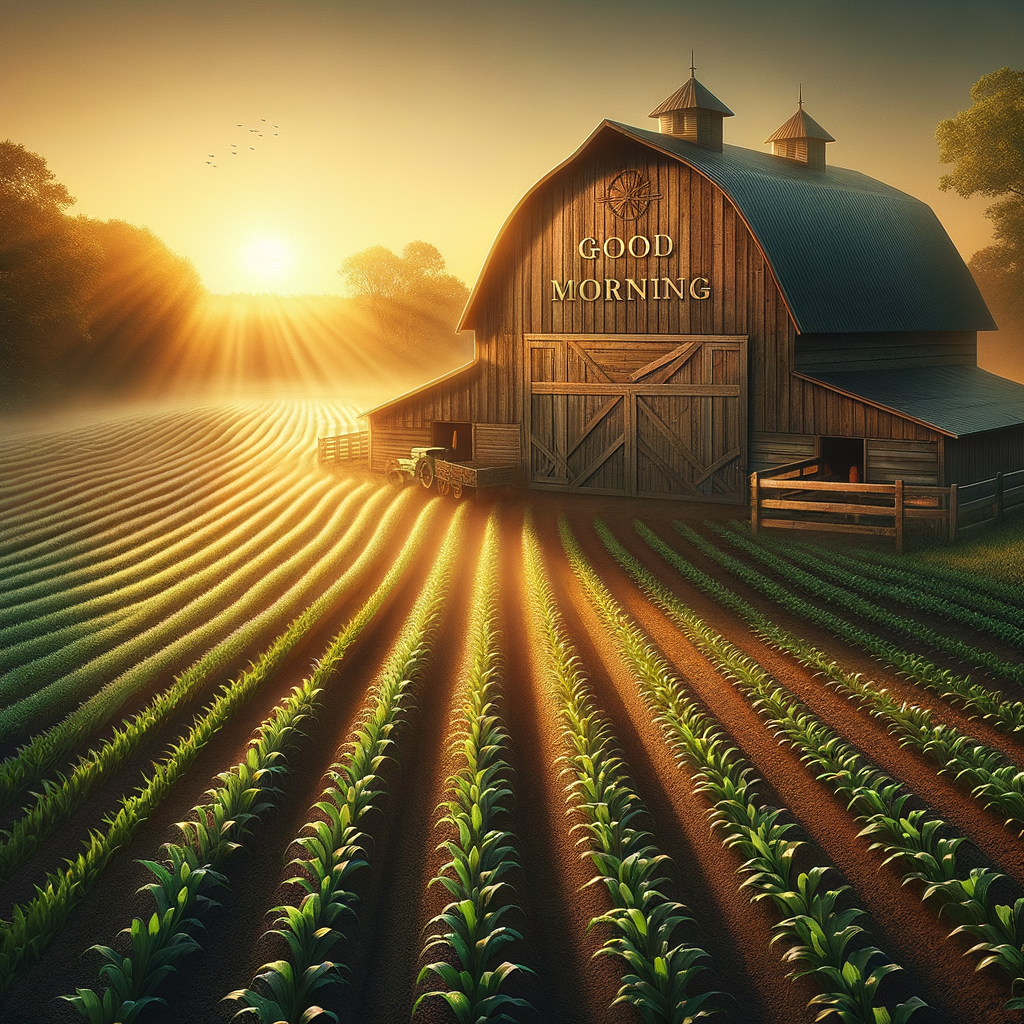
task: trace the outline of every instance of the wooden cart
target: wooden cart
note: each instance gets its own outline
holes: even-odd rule
[[[510,495],[516,486],[518,467],[513,465],[497,466],[483,466],[473,461],[457,463],[438,459],[435,462],[435,475],[438,492],[443,495],[451,494],[456,499],[461,497],[464,489],[472,487],[477,495],[483,490],[490,489]]]

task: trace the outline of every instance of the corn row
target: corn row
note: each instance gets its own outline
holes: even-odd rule
[[[876,946],[862,945],[864,930],[857,922],[866,913],[853,903],[848,884],[825,890],[824,879],[836,869],[819,865],[797,875],[793,859],[808,842],[790,837],[796,825],[783,821],[784,809],[767,806],[758,795],[752,766],[745,765],[716,721],[680,691],[682,683],[639,628],[625,614],[586,561],[564,517],[559,524],[562,541],[574,571],[636,679],[641,696],[656,719],[677,758],[693,767],[698,791],[708,793],[713,801],[712,824],[725,832],[725,846],[737,849],[745,860],[741,869],[749,875],[742,885],[753,890],[753,900],[770,898],[784,918],[774,926],[775,938],[788,946],[783,959],[796,965],[795,976],[811,975],[823,991],[810,1002],[823,1008],[819,1019],[834,1011],[846,1024],[876,1024],[880,1020],[903,1022],[926,1003],[915,996],[891,1009],[874,1006],[878,988],[885,976],[900,969]]]
[[[971,611],[994,617],[1015,626],[1021,619],[1022,608],[1019,602],[1014,604],[982,592],[976,585],[974,577],[970,582],[954,578],[935,578],[922,571],[920,566],[905,561],[898,565],[873,562],[862,556],[851,555],[833,549],[810,546],[806,550],[774,539],[760,541],[789,556],[814,554],[816,560],[822,560],[854,573],[861,578],[880,581],[900,590],[899,600],[906,600],[905,593],[912,598],[916,595],[935,595]],[[732,523],[737,532],[743,533],[742,524]]]
[[[290,592],[285,592],[277,603],[253,619],[180,677],[131,720],[114,730],[98,748],[81,757],[71,772],[55,781],[47,779],[32,805],[12,826],[8,834],[0,843],[0,884],[9,877],[56,828],[80,807],[103,782],[117,772],[133,754],[142,748],[153,731],[191,699],[216,668],[237,652],[264,626],[292,603]],[[268,649],[268,676],[330,606],[371,564],[365,552],[362,557],[294,620]],[[362,532],[353,527],[353,534],[330,557],[309,571],[319,580],[332,572],[342,554],[351,548],[353,539]],[[379,503],[370,501],[363,511],[369,512]],[[394,524],[394,516],[384,520]],[[368,552],[377,546],[371,542]],[[390,532],[382,522],[381,529]]]
[[[682,558],[641,523],[636,522],[636,529],[649,545],[685,578],[714,598],[719,604],[737,613],[766,644],[783,651],[868,709],[871,714],[883,721],[904,745],[912,746],[941,765],[941,771],[947,773],[975,799],[1005,815],[1007,825],[1024,830],[1024,773],[997,751],[952,727],[942,724],[934,725],[931,710],[895,700],[887,690],[857,673],[849,672],[823,652],[775,624],[732,592]]]
[[[380,768],[395,746],[394,734],[407,719],[410,701],[438,627],[465,518],[465,506],[459,506],[442,549],[373,692],[374,702],[357,726],[345,756],[328,772],[330,783],[315,806],[320,815],[307,823],[294,842],[303,852],[289,864],[299,870],[287,881],[296,885],[302,894],[299,904],[284,904],[273,909],[275,927],[268,932],[283,937],[289,948],[289,959],[263,964],[248,988],[234,990],[223,998],[244,1004],[235,1016],[249,1016],[266,1024],[305,1024],[320,1017],[338,1019],[314,1001],[318,991],[342,983],[344,965],[326,958],[344,936],[340,926],[356,917],[358,896],[352,887],[354,878],[370,865],[361,826],[366,813],[380,806],[387,789]]]
[[[710,526],[731,545],[750,555],[805,591],[837,607],[847,609],[869,621],[913,640],[925,641],[936,649],[989,672],[1019,683],[1024,683],[1024,665],[1010,662],[993,653],[944,634],[910,618],[889,612],[870,601],[851,593],[849,589],[829,584],[815,574],[804,571],[758,544],[724,528],[714,525]]]
[[[30,962],[35,959],[62,928],[74,908],[86,895],[114,853],[128,843],[137,829],[165,797],[216,732],[224,725],[264,682],[276,661],[266,654],[234,682],[223,687],[220,696],[195,723],[187,736],[176,744],[135,795],[124,797],[118,810],[105,817],[106,832],[93,831],[78,857],[70,861],[67,870],[51,873],[30,903],[14,907],[11,921],[0,921],[0,995],[4,994]],[[382,604],[412,560],[432,518],[433,502],[420,516],[406,546],[377,589],[351,621],[332,648],[338,652],[325,661],[333,667]]]
[[[857,590],[871,597],[883,600],[892,600],[935,616],[956,622],[996,637],[1011,645],[1024,646],[1024,630],[1017,624],[1021,617],[1020,609],[1005,608],[1012,617],[1011,622],[962,606],[953,599],[948,587],[941,596],[925,592],[911,573],[903,573],[907,580],[897,580],[893,571],[886,572],[887,579],[882,582],[856,569],[856,559],[848,559],[840,566],[796,546],[773,543],[770,548],[790,561],[802,566],[816,576]],[[713,530],[731,541],[734,537],[759,546],[740,531],[729,531],[716,525]]]
[[[733,575],[783,608],[829,631],[891,665],[913,682],[933,691],[941,698],[976,713],[994,727],[1011,734],[1024,732],[1024,702],[1006,700],[1002,695],[974,682],[969,676],[942,669],[924,657],[908,652],[827,610],[818,608],[767,577],[717,548],[682,523],[674,523],[675,529],[703,554],[725,568]],[[684,574],[690,571],[689,563],[658,539],[642,524],[637,524],[638,532],[671,564]]]
[[[100,691],[54,726],[34,737],[11,757],[0,763],[0,809],[6,808],[17,794],[41,779],[46,770],[110,721],[126,700],[148,680],[154,662],[147,659],[140,666],[105,685]],[[238,655],[263,630],[279,622],[283,617],[280,610],[306,589],[306,577],[282,593],[280,589],[280,577],[273,571],[247,595],[240,613],[272,594],[276,598],[273,604],[237,628],[186,670],[174,686],[178,697],[199,687],[216,671]],[[352,528],[353,539],[360,534],[367,518],[373,517],[379,495],[371,499],[360,512]],[[390,505],[379,525],[389,531],[396,529],[399,510],[404,507],[400,500]],[[386,538],[382,536],[372,540],[359,560],[359,565],[367,565]],[[308,585],[315,586],[322,574],[329,571],[329,563],[322,563],[312,569]]]
[[[200,926],[200,916],[213,902],[200,891],[213,882],[226,884],[226,877],[218,870],[259,818],[275,806],[274,777],[287,769],[281,762],[299,734],[298,726],[317,711],[321,691],[307,678],[278,706],[251,741],[244,761],[217,776],[221,786],[207,791],[208,802],[193,809],[193,818],[176,824],[184,842],[165,844],[167,864],[142,861],[157,880],[143,887],[153,896],[157,908],[147,921],[137,917],[122,933],[131,936],[131,953],[124,957],[107,945],[92,945],[104,961],[98,974],[109,983],[101,997],[93,989],[78,988],[75,996],[62,996],[92,1024],[121,1024],[152,1004],[165,1004],[165,1000],[152,994],[162,980],[175,970],[175,962],[200,947],[193,934]]]
[[[549,586],[532,524],[527,521],[523,539],[525,568],[535,619],[544,639],[544,649],[562,720],[562,733],[567,747],[574,752],[559,758],[571,780],[566,801],[586,819],[573,829],[585,832],[580,840],[598,873],[591,883],[604,882],[614,909],[593,919],[589,925],[611,925],[613,934],[596,954],[617,956],[626,962],[623,983],[612,1005],[623,1003],[634,1006],[647,1023],[686,1024],[713,1012],[704,1004],[719,992],[698,991],[694,978],[706,968],[707,953],[698,947],[673,938],[678,926],[693,922],[685,906],[662,895],[667,879],[659,875],[669,860],[653,846],[651,833],[637,827],[637,819],[646,812],[632,785],[609,724],[593,706],[588,685],[572,643],[567,637]]]
[[[1019,586],[967,570],[925,561],[916,557],[910,562],[915,575],[928,579],[936,585],[952,584],[973,594],[983,594],[1008,605],[1024,609],[1023,594]],[[865,563],[891,568],[906,569],[909,562],[905,557],[867,549],[857,549],[856,557]]]
[[[984,955],[981,967],[996,963],[1011,979],[1011,991],[1024,987],[1024,899],[1019,899],[1013,907],[998,904],[987,895],[991,885],[1008,881],[1007,877],[989,868],[962,869],[957,866],[956,851],[966,837],[948,838],[949,825],[929,808],[907,809],[907,804],[917,799],[911,791],[887,775],[823,723],[814,714],[756,662],[718,634],[664,586],[623,548],[603,522],[595,519],[595,527],[607,549],[645,594],[720,671],[735,683],[782,741],[793,747],[803,762],[813,768],[816,778],[846,800],[862,829],[858,836],[877,839],[868,849],[881,848],[887,855],[885,863],[901,860],[907,864],[902,883],[923,883],[922,901],[933,900],[938,911],[961,922],[951,935],[967,933],[981,939],[970,952]]]
[[[443,886],[453,899],[427,925],[433,931],[420,956],[425,956],[440,947],[457,965],[445,960],[426,964],[418,974],[417,985],[434,975],[444,987],[424,993],[415,1001],[413,1015],[424,1000],[443,999],[458,1021],[472,1023],[495,1019],[510,1019],[509,1008],[533,1009],[527,1000],[513,997],[501,990],[508,976],[530,969],[506,960],[496,963],[502,950],[523,936],[498,922],[514,905],[503,900],[508,883],[504,878],[519,865],[514,836],[500,827],[500,820],[508,814],[510,767],[503,757],[509,740],[494,703],[500,683],[501,659],[499,648],[497,559],[498,520],[495,512],[489,518],[475,586],[470,631],[471,662],[451,748],[466,764],[448,779],[448,799],[437,808],[445,812],[436,825],[457,829],[458,838],[441,844],[451,858],[429,883]]]

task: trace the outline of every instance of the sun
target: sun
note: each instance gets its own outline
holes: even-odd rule
[[[253,241],[244,251],[244,261],[248,270],[260,278],[275,279],[284,275],[292,264],[292,254],[288,247],[276,239],[263,238]]]

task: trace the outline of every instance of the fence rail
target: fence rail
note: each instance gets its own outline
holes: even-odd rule
[[[751,474],[751,529],[755,535],[761,528],[778,528],[894,537],[897,552],[902,553],[907,520],[919,519],[936,521],[943,524],[951,539],[955,539],[959,520],[958,488],[907,484],[901,480],[890,483],[846,483],[815,478],[823,471],[823,460],[807,459]]]
[[[318,438],[318,459],[322,463],[357,464],[367,464],[369,460],[369,431],[359,431],[339,435],[322,437]]]
[[[998,473],[992,478],[959,486],[958,530],[969,529],[994,519],[1000,520],[1009,512],[1024,510],[1024,469],[1005,473]]]

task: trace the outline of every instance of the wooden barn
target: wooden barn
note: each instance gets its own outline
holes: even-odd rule
[[[604,120],[583,144],[525,194],[497,236],[459,326],[476,332],[473,362],[368,412],[371,467],[378,470],[416,445],[442,445],[452,460],[518,466],[529,487],[562,491],[741,503],[746,501],[748,473],[817,455],[838,479],[946,486],[1024,467],[1024,387],[977,367],[977,332],[995,326],[965,264],[928,205],[862,173],[825,164],[830,136],[801,108],[769,138],[771,153],[723,145],[723,120],[733,113],[692,77],[653,112],[658,131]]]

